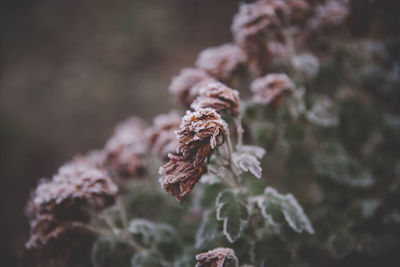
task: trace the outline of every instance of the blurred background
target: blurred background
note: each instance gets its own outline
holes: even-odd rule
[[[62,163],[71,159],[75,154],[102,147],[118,122],[131,115],[138,115],[150,122],[154,115],[168,111],[172,106],[167,89],[170,79],[183,67],[192,65],[199,51],[207,47],[227,42],[231,39],[229,30],[233,14],[237,11],[237,1],[231,0],[208,1],[188,0],[150,0],[142,1],[120,0],[109,1],[93,0],[67,1],[59,0],[2,0],[0,4],[0,213],[0,266],[15,266],[21,257],[23,245],[28,235],[28,223],[24,213],[24,206],[39,178],[51,176]]]
[[[168,111],[173,105],[168,93],[168,85],[172,76],[177,74],[182,67],[192,65],[200,50],[231,41],[230,27],[232,16],[236,13],[239,1],[233,0],[133,0],[116,0],[112,1],[98,0],[1,0],[0,5],[0,222],[0,266],[16,266],[21,258],[23,245],[28,235],[28,223],[23,211],[31,191],[41,177],[50,177],[60,165],[72,158],[75,154],[102,147],[118,122],[132,115],[138,115],[150,122],[154,115]],[[353,2],[356,9],[350,25],[354,35],[384,35],[399,36],[398,17],[400,9],[398,0],[366,0]]]

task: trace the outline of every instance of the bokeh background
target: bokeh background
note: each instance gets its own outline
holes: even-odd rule
[[[24,214],[24,207],[30,192],[40,178],[52,175],[62,163],[72,158],[75,154],[102,147],[117,123],[131,115],[138,115],[150,122],[155,115],[169,110],[173,105],[167,90],[170,79],[183,67],[192,65],[199,51],[207,47],[227,42],[231,39],[229,30],[233,14],[237,11],[238,1],[232,0],[78,0],[1,0],[0,5],[0,222],[0,266],[17,266],[23,251],[23,246],[28,234],[28,224]],[[398,0],[362,0],[353,2],[358,9],[350,25],[355,35],[386,35],[399,36],[398,17],[400,13]]]
[[[0,213],[0,266],[16,266],[22,253],[22,249],[28,233],[28,224],[24,214],[24,207],[30,192],[40,178],[52,175],[62,163],[72,158],[76,153],[102,147],[111,134],[116,123],[131,115],[141,116],[150,122],[153,116],[166,111],[172,107],[167,88],[170,80],[182,67],[192,65],[199,51],[206,47],[220,44],[231,39],[229,30],[232,17],[237,9],[237,1],[229,0],[208,1],[188,0],[145,0],[140,1],[124,0],[103,1],[99,0],[66,1],[62,0],[2,0],[0,4]]]

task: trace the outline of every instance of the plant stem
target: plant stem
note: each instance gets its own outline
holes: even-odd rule
[[[242,126],[242,116],[241,114],[237,116],[239,117],[235,117],[234,121],[236,126],[237,134],[237,150],[240,152],[242,148],[243,140],[243,136],[244,130]]]
[[[128,220],[127,216],[122,200],[120,196],[119,195],[116,199],[116,202],[117,206],[121,219],[124,228],[126,228],[128,225]]]

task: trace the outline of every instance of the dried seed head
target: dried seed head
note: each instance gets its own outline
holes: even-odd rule
[[[73,162],[75,162],[90,165],[88,166],[94,167],[100,169],[104,169],[105,167],[106,159],[106,155],[105,151],[101,150],[93,150],[91,151],[90,151],[84,155],[78,155],[73,158]]]
[[[55,218],[50,215],[42,215],[38,217],[31,223],[30,238],[25,244],[26,249],[31,255],[33,259],[30,263],[31,266],[75,266],[76,261],[89,254],[91,247],[96,235],[83,226],[79,226],[75,224],[57,221]]]
[[[206,108],[211,108],[220,113],[224,113],[236,116],[240,114],[240,103],[239,92],[228,87],[221,83],[212,83],[207,86],[200,89],[199,95],[193,103],[192,102],[191,108],[195,110]]]
[[[187,110],[187,114],[183,117],[179,130],[177,132],[178,142],[177,153],[169,155],[170,161],[160,168],[160,172],[163,176],[160,178],[160,182],[167,192],[170,192],[182,203],[203,174],[207,171],[205,160],[210,157],[212,152],[215,148],[223,143],[228,133],[228,129],[226,124],[215,110],[208,108],[199,110],[192,112]]]
[[[32,218],[38,216],[38,214],[50,214],[59,219],[77,219],[82,220],[89,210],[94,210],[101,209],[113,202],[118,190],[117,186],[113,182],[104,171],[94,168],[82,163],[70,163],[61,167],[52,180],[42,180],[34,192],[31,200],[28,206],[27,213]]]
[[[178,201],[183,202],[191,191],[194,186],[198,181],[201,177],[207,170],[204,160],[200,160],[200,163],[186,158],[181,155],[173,154],[169,154],[170,161],[160,168],[160,174],[164,175],[160,179],[160,183],[164,188],[168,192],[172,193],[173,196],[177,198]],[[210,153],[211,149],[207,152]]]
[[[198,95],[198,90],[201,88],[199,87],[211,82],[215,82],[215,79],[213,78],[203,70],[192,68],[185,68],[181,70],[180,75],[173,77],[169,87],[169,91],[176,97],[178,102],[183,104],[188,107],[192,102]]]
[[[198,57],[195,64],[198,68],[202,69],[208,72],[210,75],[219,80],[227,83],[232,81],[235,75],[239,71],[241,66],[247,61],[247,57],[243,50],[237,46],[232,44],[226,44],[219,46],[206,49],[201,52]]]
[[[289,77],[285,74],[277,74],[269,74],[263,77],[259,78],[255,80],[251,83],[250,87],[253,93],[253,102],[260,104],[270,104],[273,106],[280,103],[285,93],[293,91],[294,87],[294,84]]]
[[[114,135],[110,138],[105,147],[107,165],[109,166],[112,171],[121,177],[140,178],[144,173],[147,166],[145,157],[147,149],[145,134],[145,130],[147,126],[142,120],[136,117],[133,117],[119,124],[116,128]]]
[[[178,140],[175,131],[178,130],[181,122],[181,116],[176,111],[172,111],[167,114],[162,114],[155,117],[153,124],[153,126],[146,131],[146,135],[152,148],[152,152],[156,155],[163,159],[168,160],[168,154],[176,152],[176,149],[178,145]]]
[[[233,250],[229,248],[216,248],[216,249],[196,255],[196,258],[197,262],[196,267],[219,267],[228,266],[229,263],[237,263],[237,259]],[[228,265],[223,265],[226,264]]]

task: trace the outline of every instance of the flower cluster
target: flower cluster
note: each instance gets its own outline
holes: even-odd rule
[[[232,263],[236,265],[237,265],[237,259],[233,250],[229,248],[216,248],[216,249],[196,255],[196,258],[197,262],[196,267],[210,267],[208,266],[216,267],[231,266]]]

